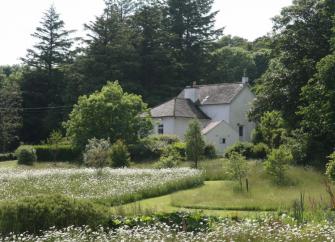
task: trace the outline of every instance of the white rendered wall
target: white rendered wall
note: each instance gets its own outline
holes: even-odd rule
[[[200,106],[201,110],[214,121],[220,121],[225,120],[228,124],[230,120],[230,105],[226,104],[222,104],[220,105],[204,105]]]
[[[230,123],[229,121],[230,126],[238,132],[239,132],[239,125],[242,125],[244,128],[244,136],[240,137],[240,141],[251,141],[251,137],[252,133],[256,126],[254,122],[249,122],[248,116],[248,112],[249,112],[252,106],[252,103],[255,98],[255,95],[251,92],[249,88],[244,88],[241,93],[237,96],[231,104],[230,113]]]
[[[166,117],[164,118],[154,118],[154,134],[158,134],[158,126],[161,124],[165,125],[164,126],[164,134],[175,135],[177,135],[182,141],[184,138],[184,136],[189,124],[193,119],[192,118],[188,118],[176,117],[177,118],[170,117]],[[203,129],[207,124],[209,120],[200,120]]]
[[[224,154],[226,148],[234,144],[239,141],[239,137],[237,132],[233,129],[227,123],[223,122],[222,122],[208,133],[204,135],[204,140],[205,138],[206,143],[214,145],[216,149],[217,154],[222,155]],[[226,143],[221,142],[224,139],[226,139]]]

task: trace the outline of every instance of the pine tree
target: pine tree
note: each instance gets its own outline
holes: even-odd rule
[[[215,29],[215,19],[218,12],[212,12],[212,7],[215,0],[167,0],[169,22],[171,30],[175,37],[172,45],[179,51],[178,59],[182,67],[180,71],[181,73],[181,79],[192,81],[197,80],[201,77],[204,64],[209,45],[222,33],[222,29]]]
[[[38,69],[46,70],[51,77],[53,69],[60,65],[68,62],[70,57],[71,49],[73,41],[69,36],[73,31],[68,31],[64,29],[65,22],[61,20],[59,15],[55,10],[54,6],[52,6],[45,12],[39,27],[36,28],[36,32],[31,35],[39,41],[35,44],[33,49],[28,49],[26,57],[21,59],[30,67],[34,67]]]
[[[52,5],[43,15],[40,25],[32,35],[36,40],[36,44],[30,49],[28,49],[26,57],[22,59],[27,68],[24,71],[22,84],[23,98],[23,108],[34,108],[60,106],[64,106],[63,95],[63,91],[65,86],[63,69],[64,65],[71,63],[73,54],[72,47],[74,40],[69,36],[73,31],[69,31],[65,29],[65,24]],[[23,114],[23,127],[22,134],[25,142],[36,143],[43,139],[47,138],[51,131],[59,128],[67,112],[61,112],[53,110],[48,111],[45,109]]]

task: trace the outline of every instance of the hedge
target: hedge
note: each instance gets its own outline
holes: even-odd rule
[[[86,201],[82,201],[58,195],[54,195],[52,196],[41,196],[25,198],[17,201],[4,201],[0,203],[0,234],[6,235],[4,234],[14,233],[18,234],[23,232],[38,233],[42,230],[46,230],[54,226],[59,229],[73,225],[74,226],[80,226],[87,225],[92,227],[96,227],[100,225],[106,225],[108,219],[105,211],[96,205]]]
[[[3,153],[5,154],[0,154],[0,162],[5,161],[15,160],[16,158],[14,154],[12,153]]]
[[[56,154],[56,161],[64,161],[73,162],[78,160],[80,156],[80,152],[79,152],[75,150],[69,145],[61,145],[57,147],[57,149],[47,145],[37,145],[32,147],[36,150],[37,160],[39,162],[49,162],[54,161],[54,157]]]

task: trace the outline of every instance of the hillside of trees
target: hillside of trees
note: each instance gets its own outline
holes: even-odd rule
[[[85,24],[87,36],[83,39],[73,38],[73,30],[66,29],[63,21],[56,8],[52,6],[43,14],[40,24],[32,34],[36,41],[23,58],[21,65],[0,67],[0,152],[12,151],[20,142],[35,144],[45,140],[53,130],[63,130],[63,124],[80,96],[90,94],[100,89],[109,81],[117,80],[125,91],[141,95],[146,103],[151,107],[177,95],[183,88],[195,81],[201,84],[229,82],[240,82],[242,75],[247,75],[258,98],[249,118],[260,122],[265,115],[275,114],[273,120],[281,120],[272,126],[284,131],[278,135],[279,142],[292,144],[297,152],[295,160],[302,164],[323,165],[335,145],[335,2],[331,0],[295,0],[292,5],[283,9],[279,15],[273,18],[273,31],[271,35],[263,36],[251,42],[240,37],[225,35],[224,30],[215,28],[216,12],[212,11],[213,0],[164,0],[160,1],[140,0],[105,0],[105,7],[96,19]]]

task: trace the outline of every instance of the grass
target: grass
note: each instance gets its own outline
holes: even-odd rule
[[[203,179],[200,172],[196,170],[186,168],[182,169],[165,169],[161,170],[139,169],[116,169],[104,168],[103,170],[89,169],[61,169],[57,168],[47,169],[23,169],[15,168],[13,169],[2,169],[0,176],[0,180],[2,184],[0,187],[0,200],[14,200],[23,197],[33,197],[39,195],[45,195],[58,194],[80,199],[91,200],[109,206],[139,200],[146,198],[168,194],[175,191],[189,188],[203,184]]]
[[[227,176],[224,170],[225,164],[222,160],[220,160],[202,162],[202,169],[209,169],[205,172],[207,180],[204,186],[188,190],[177,192],[166,196],[142,201],[138,203],[129,204],[118,209],[126,214],[137,213],[148,211],[168,212],[175,211],[182,209],[191,210],[204,210],[206,214],[210,214],[229,215],[237,212],[242,213],[252,214],[252,212],[271,211],[286,211],[291,208],[294,201],[298,199],[301,193],[305,193],[305,202],[307,209],[311,210],[329,206],[329,197],[323,184],[325,178],[321,173],[310,168],[294,167],[289,168],[287,177],[290,185],[283,186],[279,186],[273,183],[270,177],[264,172],[263,165],[258,162],[249,162],[249,168],[250,168],[248,177],[249,181],[249,192],[239,190],[236,182],[227,180]],[[215,180],[221,177],[226,180]]]
[[[8,161],[0,162],[0,169],[3,168],[9,168],[36,169],[40,169],[59,168],[76,168],[80,167],[76,164],[67,162],[55,162],[57,163],[49,162],[34,162],[32,166],[20,165],[18,164],[16,160],[12,161]]]

